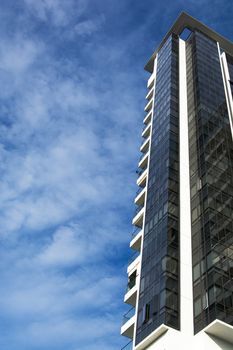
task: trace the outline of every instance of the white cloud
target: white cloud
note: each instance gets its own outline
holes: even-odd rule
[[[79,16],[83,13],[86,8],[86,1],[82,0],[68,0],[64,1],[60,0],[24,0],[27,6],[29,11],[42,21],[51,23],[56,26],[60,26],[62,27],[66,26],[69,22],[72,16],[74,11],[77,16]]]
[[[76,24],[74,28],[74,32],[78,35],[83,36],[90,35],[94,33],[99,30],[102,25],[103,25],[104,21],[105,20],[103,15],[98,18],[94,20],[88,20],[82,21]]]
[[[18,74],[23,74],[32,65],[39,54],[42,54],[43,50],[41,43],[36,43],[31,40],[23,38],[19,36],[16,36],[13,41],[7,41],[5,40],[0,42],[0,63],[1,69],[7,72]]]
[[[27,251],[23,251],[25,246],[21,244],[17,251],[9,251],[2,255],[2,261],[0,270],[2,281],[0,288],[1,300],[0,298],[1,315],[2,319],[10,317],[17,321],[18,327],[12,326],[11,330],[14,334],[14,340],[17,344],[18,348],[40,346],[40,348],[51,346],[59,348],[69,348],[70,344],[90,344],[101,342],[104,336],[108,335],[108,340],[115,337],[118,332],[120,315],[121,311],[118,307],[116,302],[119,291],[122,287],[122,282],[121,278],[114,276],[106,266],[101,269],[96,263],[68,274],[64,272],[57,265],[56,269],[52,269],[38,261],[36,245],[27,246]],[[1,333],[0,340],[0,346],[4,344],[5,336]],[[10,269],[8,264],[9,260],[13,264]],[[93,331],[90,333],[90,326]],[[115,349],[112,343],[111,348]],[[64,247],[67,248],[67,242]]]
[[[40,263],[51,266],[55,265],[56,266],[76,265],[86,261],[86,257],[89,256],[90,259],[93,254],[95,254],[98,249],[87,240],[78,233],[78,227],[61,227],[54,233],[51,244],[50,243],[38,257]]]
[[[124,130],[121,135],[116,129],[113,135],[111,127],[104,130],[105,137],[98,137],[98,132],[101,132],[102,126],[97,124],[97,119],[89,120],[89,113],[84,113],[83,108],[101,108],[92,93],[88,91],[86,93],[72,82],[59,82],[56,90],[40,87],[40,83],[24,94],[16,104],[17,121],[9,131],[6,137],[11,141],[28,143],[28,149],[21,149],[21,147],[16,151],[2,149],[2,156],[4,160],[2,167],[4,171],[0,185],[2,196],[2,212],[1,227],[9,230],[21,228],[21,224],[33,229],[45,227],[50,224],[56,224],[77,213],[81,213],[90,204],[102,204],[111,197],[113,192],[115,201],[119,195],[122,201],[127,192],[125,190],[120,193],[119,189],[124,188],[124,180],[119,169],[125,165],[135,148],[129,138],[129,129],[124,124]],[[119,148],[119,144],[125,144],[127,148],[123,153]],[[76,112],[76,119],[69,117]],[[107,122],[103,120],[103,127]],[[9,217],[12,218],[9,226]],[[118,191],[113,190],[118,187]]]
[[[126,95],[127,85],[133,86],[128,76],[117,72],[111,75],[99,65],[109,50],[101,45],[96,53],[94,68],[70,57],[68,45],[65,59],[62,51],[55,52],[59,43],[47,42],[44,36],[40,34],[30,21],[30,32],[24,28],[23,34],[18,30],[11,42],[3,39],[0,44],[0,61],[5,69],[0,70],[0,81],[5,82],[0,94],[0,116],[5,123],[0,123],[1,144],[0,149],[0,190],[1,194],[0,213],[1,264],[0,307],[1,311],[0,322],[4,325],[10,325],[10,331],[0,333],[0,348],[12,350],[29,348],[52,349],[56,344],[56,350],[91,349],[95,343],[96,349],[118,350],[121,342],[118,337],[123,305],[119,306],[118,300],[123,297],[125,278],[119,277],[119,269],[122,250],[129,238],[128,229],[131,216],[127,206],[134,187],[129,180],[133,175],[136,142],[132,134],[132,127],[139,115],[138,106],[134,103],[135,89],[130,89],[132,96]],[[70,15],[71,8],[63,1],[27,1],[26,13],[33,13],[33,21],[37,24],[54,28],[52,33],[55,37],[60,29],[68,39],[71,32],[84,42],[87,34],[91,40],[93,32],[101,31],[105,18],[93,16],[88,20]],[[125,50],[115,48],[119,59]],[[113,49],[110,54],[114,60]],[[89,326],[92,330],[90,337]],[[110,343],[106,344],[106,337]]]

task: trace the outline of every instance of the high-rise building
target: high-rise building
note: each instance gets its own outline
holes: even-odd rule
[[[124,318],[125,322],[121,329],[121,334],[128,337],[133,341],[124,349],[149,350],[197,349],[202,350],[233,349],[233,97],[233,44],[219,34],[185,13],[181,14],[144,67],[151,74],[148,80],[144,121],[145,126],[142,133],[143,141],[140,149],[142,156],[138,165],[139,169],[137,183],[139,190],[135,199],[136,211],[132,221],[136,229],[130,244],[136,255],[128,267],[128,287],[124,300],[131,308]]]

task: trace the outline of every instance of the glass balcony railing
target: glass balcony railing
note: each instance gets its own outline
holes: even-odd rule
[[[136,193],[136,197],[140,192],[142,192],[146,186],[145,185],[141,187],[142,186],[140,186]]]
[[[128,312],[123,315],[122,325],[124,325],[129,319],[135,315],[135,309],[133,306],[131,309],[127,311]]]
[[[121,348],[121,350],[132,350],[133,346],[133,342],[131,340],[130,342],[126,344],[126,345]]]
[[[148,112],[149,111],[152,109],[153,103],[153,94],[151,98],[146,104],[144,110]]]
[[[145,144],[149,141],[150,137],[149,135],[148,137],[143,139],[141,143],[141,147],[144,143]]]
[[[137,251],[135,252],[131,255],[129,259],[128,264],[129,265],[140,255],[140,251]]]
[[[135,228],[132,233],[132,238],[133,238],[143,229],[140,227],[135,227]]]
[[[148,124],[143,128],[142,133],[144,133],[144,131],[148,128],[149,129],[148,125],[150,124]]]
[[[143,122],[147,127],[150,122],[152,117],[152,116],[152,110],[148,112],[145,116]]]
[[[146,169],[141,169],[139,170],[140,169],[136,170],[136,172],[138,175],[139,178],[145,170]]]
[[[145,153],[142,153],[139,159],[139,163],[145,155]]]
[[[135,208],[134,217],[140,212],[140,211],[144,206],[145,205],[139,205]]]

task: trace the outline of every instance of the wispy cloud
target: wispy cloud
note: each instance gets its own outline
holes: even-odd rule
[[[128,209],[129,200],[132,196],[133,184],[128,178],[133,177],[136,137],[131,135],[131,129],[139,115],[139,111],[133,101],[137,92],[134,87],[127,96],[121,97],[122,89],[127,90],[130,85],[130,76],[115,72],[109,80],[108,71],[104,72],[98,60],[108,50],[102,46],[98,51],[95,68],[86,64],[81,57],[74,59],[65,40],[73,44],[75,36],[84,41],[80,44],[89,55],[93,49],[85,39],[100,31],[105,19],[100,15],[91,19],[80,18],[78,24],[70,13],[72,6],[56,1],[26,1],[20,23],[25,27],[16,29],[11,35],[11,40],[3,33],[0,48],[0,78],[4,85],[0,97],[1,172],[0,187],[1,193],[0,214],[1,236],[1,260],[0,271],[2,282],[0,289],[0,305],[2,312],[0,318],[0,347],[7,349],[91,349],[118,349],[123,342],[118,336],[122,309],[117,302],[122,295],[125,279],[120,273],[123,265],[122,250],[128,240],[128,232],[131,213]],[[26,25],[32,30],[32,18],[39,26],[43,22],[50,34],[56,32],[55,41],[51,47],[51,41],[37,31],[27,32]],[[67,50],[65,58],[57,48],[60,44]],[[59,38],[56,31],[64,28],[64,34]],[[84,14],[84,7],[81,3],[80,16]]]
[[[124,275],[132,209],[136,163],[139,143],[139,128],[142,118],[144,85],[142,68],[156,41],[159,28],[168,28],[163,18],[155,25],[158,8],[151,10],[155,4],[150,0],[147,7],[143,2],[90,2],[86,0],[25,0],[16,4],[2,3],[0,30],[0,185],[1,198],[0,207],[0,277],[0,348],[8,350],[34,349],[65,350],[118,350],[125,341],[118,336],[123,308],[122,301],[126,277]],[[162,4],[169,18],[173,21],[183,5],[181,0],[173,10]]]
[[[29,12],[40,20],[44,22],[48,22],[54,25],[63,27],[67,25],[71,19],[74,11],[78,16],[82,15],[86,8],[87,2],[83,0],[68,0],[64,1],[60,0],[24,0],[26,5]]]
[[[84,36],[90,35],[94,33],[99,30],[104,22],[104,17],[102,14],[100,17],[94,20],[90,20],[90,19],[83,21],[75,25],[74,30],[74,31],[77,35]]]

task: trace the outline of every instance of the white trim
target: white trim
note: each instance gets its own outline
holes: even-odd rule
[[[135,350],[142,350],[146,349],[146,348],[160,337],[169,330],[169,327],[164,324],[162,324],[157,328],[141,342],[135,347]]]
[[[230,325],[220,320],[216,319],[203,330],[203,331],[209,335],[212,335],[224,340],[230,343],[231,344],[233,344],[233,326]]]
[[[186,65],[186,52],[185,41],[179,38],[179,140],[180,148],[179,146],[180,158],[180,320],[181,326],[180,328],[182,333],[184,332],[187,336],[193,334],[193,299],[192,276],[192,258],[191,235],[190,190],[189,156],[188,120],[187,99],[187,88]]]
[[[225,52],[224,51],[221,55],[219,43],[217,43],[218,51],[219,55],[220,65],[222,73],[223,82],[226,100],[227,107],[229,118],[230,125],[232,134],[232,139],[233,137],[233,104],[232,93],[230,83],[230,78],[227,61]]]

